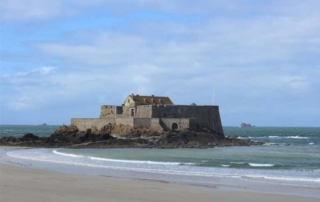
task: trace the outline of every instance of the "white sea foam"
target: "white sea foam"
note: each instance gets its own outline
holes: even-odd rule
[[[312,142],[310,142],[309,145],[314,145],[314,143]]]
[[[181,163],[178,165],[185,165],[190,166],[199,165],[196,163]]]
[[[297,139],[310,139],[308,137],[294,136],[288,136],[284,138]]]
[[[237,139],[249,139],[249,137],[247,136],[238,136]]]
[[[243,162],[229,162],[233,164],[238,164],[242,165],[246,163]]]
[[[138,167],[140,168],[132,167],[113,166],[107,165],[100,165],[94,164],[87,162],[86,163],[82,162],[75,162],[65,161],[61,159],[60,160],[54,159],[42,158],[38,156],[23,156],[14,152],[7,152],[7,155],[14,158],[18,158],[22,159],[38,161],[43,162],[55,163],[76,166],[82,166],[96,168],[113,169],[117,170],[130,171],[145,172],[158,174],[175,175],[191,176],[212,177],[225,177],[250,179],[262,179],[286,181],[294,181],[309,182],[313,182],[320,183],[320,178],[297,177],[281,176],[255,175],[249,174],[232,174],[209,172],[198,172],[187,170],[189,171],[183,170],[174,170],[146,168]],[[258,165],[273,165],[271,164],[255,164]]]
[[[56,151],[57,150],[53,150],[53,153],[60,155],[69,157],[84,158],[88,158],[92,160],[100,161],[113,162],[126,163],[143,164],[152,164],[169,165],[179,165],[183,164],[184,165],[195,165],[190,163],[186,163],[172,162],[163,162],[149,161],[131,160],[130,160],[112,159],[96,157],[88,156],[78,155],[65,153]]]
[[[272,167],[275,165],[273,164],[261,164],[253,163],[249,163],[250,166],[255,167]]]
[[[183,163],[175,162],[164,162],[148,161],[132,160],[127,160],[113,159],[101,158],[97,157],[93,157],[89,156],[88,158],[92,160],[102,161],[113,162],[127,163],[144,164],[152,164],[165,165],[188,165],[188,163],[184,163],[184,164]]]
[[[269,146],[276,145],[280,145],[277,143],[265,143],[263,145]]]
[[[101,165],[86,163],[74,162],[59,160],[47,159],[43,159],[35,157],[24,156],[18,155],[13,152],[8,152],[7,155],[11,157],[29,160],[39,161],[43,162],[56,163],[70,165],[78,166],[82,166],[98,168],[114,169],[118,170],[133,171],[143,172],[156,173],[162,174],[177,175],[195,176],[199,176],[214,177],[212,176],[220,177],[219,175],[215,173],[195,172],[194,172],[175,170],[154,169],[146,168],[125,167],[117,166]],[[232,175],[225,175],[223,176],[228,176],[232,177]],[[240,177],[238,176],[233,176],[238,178]]]
[[[55,150],[52,151],[52,152],[58,155],[60,155],[70,157],[82,158],[86,156],[80,155],[71,154],[59,152]]]
[[[222,167],[230,167],[230,165],[221,164]]]
[[[309,139],[309,137],[295,136],[261,136],[259,137],[249,137],[250,139],[254,139],[252,138],[257,139],[265,138],[278,139],[284,138],[289,139]]]
[[[244,178],[262,179],[273,180],[288,181],[292,181],[309,182],[315,182],[320,183],[320,178],[316,178],[300,177],[294,177],[284,176],[286,177],[278,176],[270,176],[254,175],[245,175],[241,177]]]

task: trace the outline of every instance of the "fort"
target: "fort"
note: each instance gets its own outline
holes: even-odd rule
[[[95,127],[99,129],[108,124],[127,125],[134,127],[147,127],[159,132],[171,130],[185,130],[183,129],[197,130],[205,128],[223,136],[223,132],[219,110],[219,107],[214,105],[202,105],[202,106],[194,104],[188,105],[175,105],[169,97],[157,96],[143,96],[131,94],[125,100],[122,106],[104,105],[101,106],[100,118],[71,118],[71,124],[75,125],[81,131],[85,131],[90,128]]]

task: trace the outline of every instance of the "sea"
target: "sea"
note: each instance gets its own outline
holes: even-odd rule
[[[262,146],[237,147],[219,147],[206,149],[99,149],[36,148],[32,149],[0,149],[0,162],[27,166],[58,171],[62,172],[128,178],[134,179],[155,180],[164,182],[190,184],[198,186],[217,187],[227,189],[247,189],[255,191],[301,195],[305,195],[320,198],[320,127],[254,127],[250,128],[224,127],[225,136],[237,136],[237,138],[263,142]],[[58,126],[31,126],[1,125],[0,130],[0,136],[21,136],[28,132],[43,137],[50,136]]]

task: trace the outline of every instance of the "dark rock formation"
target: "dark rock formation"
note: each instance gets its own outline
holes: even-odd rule
[[[178,131],[173,130],[160,133],[144,127],[134,128],[122,125],[109,124],[98,130],[95,127],[84,132],[79,131],[76,126],[70,125],[69,127],[64,125],[60,127],[49,137],[39,137],[29,133],[19,138],[11,137],[6,137],[0,138],[0,145],[22,146],[39,147],[59,147],[82,148],[206,148],[224,146],[242,146],[261,145],[264,143],[258,142],[254,142],[248,139],[244,140],[233,138],[227,138],[206,129],[202,129],[197,131],[192,131],[188,130]]]
[[[251,124],[244,123],[241,123],[240,126],[242,128],[247,128],[256,127],[251,125]]]

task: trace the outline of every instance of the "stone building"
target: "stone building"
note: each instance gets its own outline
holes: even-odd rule
[[[172,129],[176,130],[189,129],[193,130],[197,129],[206,128],[214,131],[218,134],[223,135],[223,131],[220,117],[219,108],[218,106],[208,105],[199,106],[194,104],[190,105],[175,105],[169,97],[153,96],[141,96],[132,94],[127,97],[121,106],[103,105],[101,108],[100,118],[72,118],[70,123],[77,126],[80,131],[84,131],[94,126],[98,128],[98,129],[110,123],[128,125],[133,127],[146,126],[158,131],[168,130]]]

